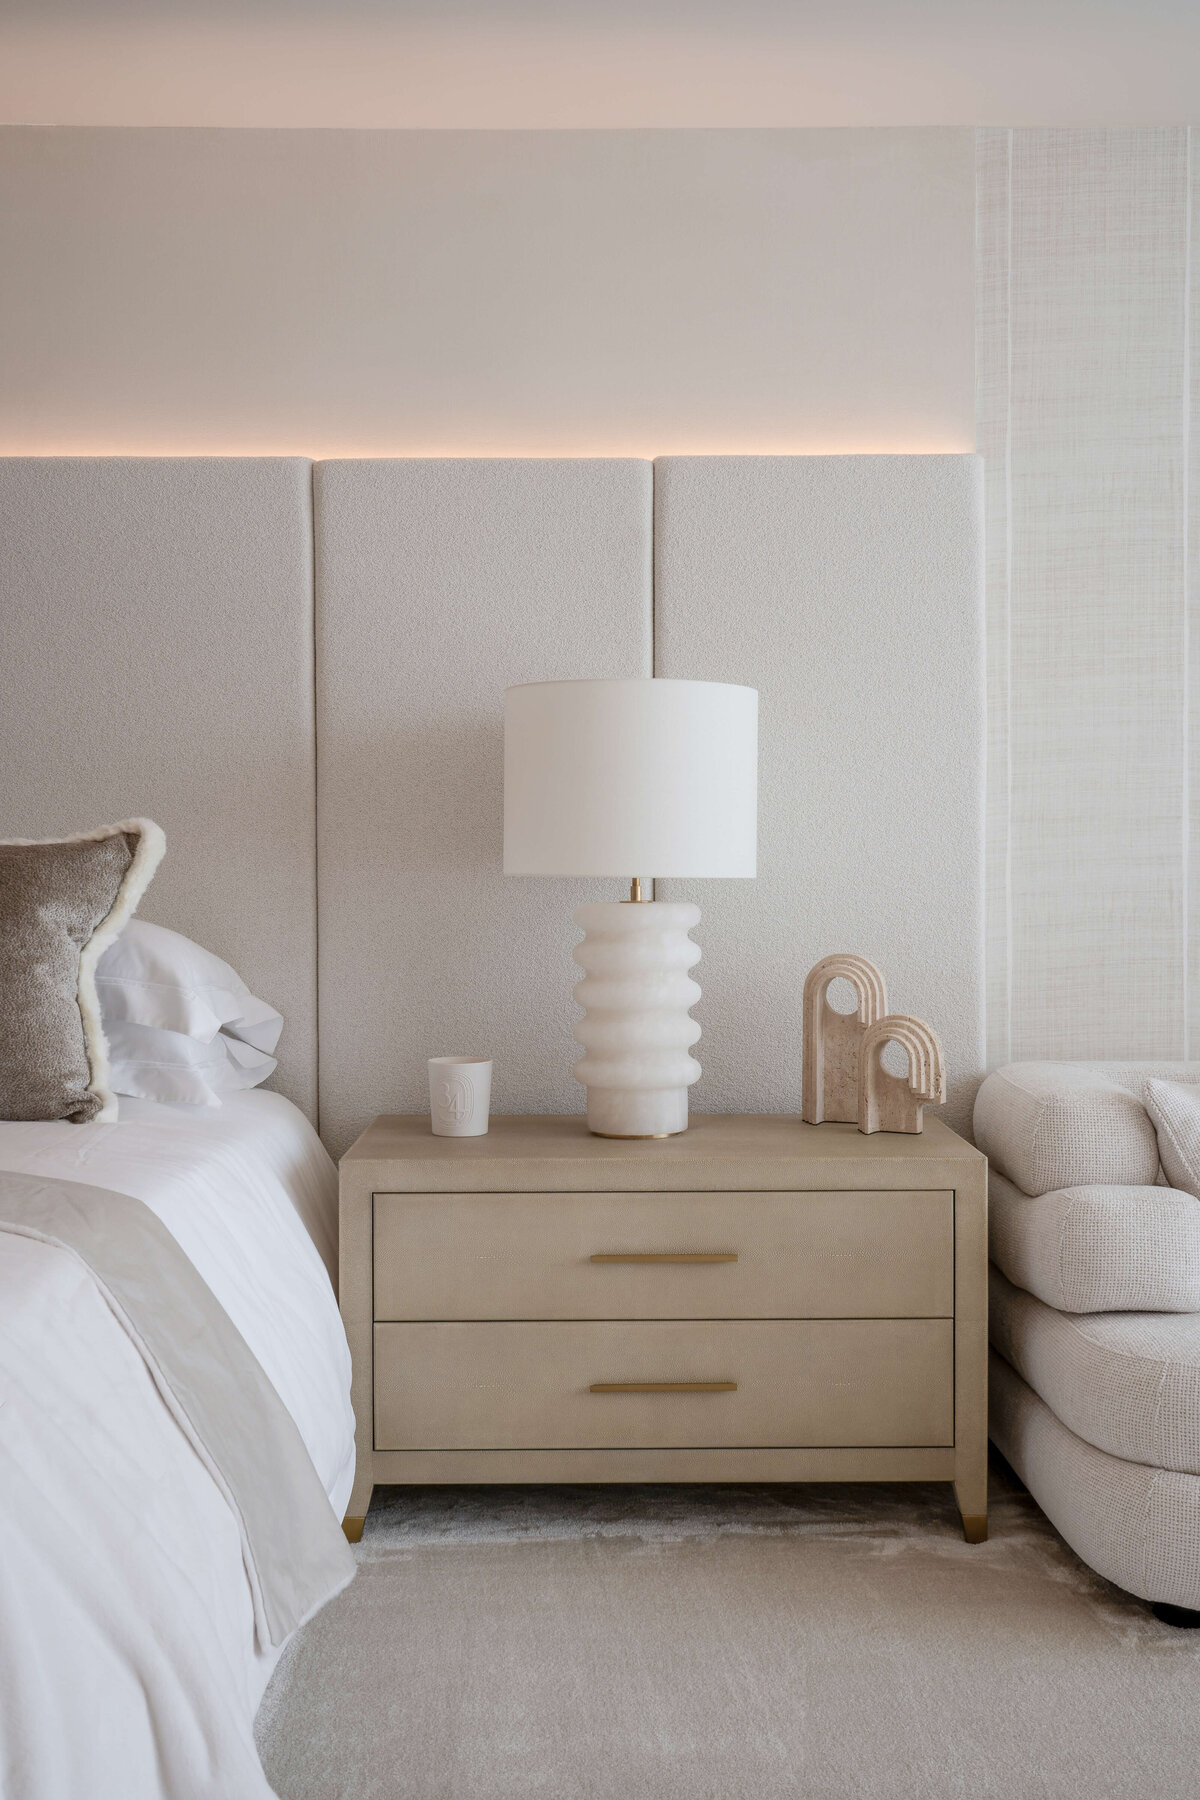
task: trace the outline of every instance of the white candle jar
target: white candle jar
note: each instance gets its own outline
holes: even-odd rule
[[[486,1134],[488,1130],[492,1061],[463,1056],[430,1057],[428,1065],[432,1134],[444,1136],[473,1136]]]

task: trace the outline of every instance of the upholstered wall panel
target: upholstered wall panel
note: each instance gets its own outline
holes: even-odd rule
[[[316,1117],[315,858],[310,466],[298,459],[113,459],[0,459],[0,835],[46,836],[137,814],[150,814],[165,828],[168,852],[141,908],[143,916],[181,930],[231,962],[257,993],[280,1007],[286,1022],[274,1084]]]
[[[319,785],[321,1096],[323,1134],[336,1155],[379,1110],[420,1111],[427,1107],[426,1058],[436,1053],[493,1057],[495,1111],[583,1111],[584,1093],[569,1071],[581,1052],[573,1039],[573,906],[587,898],[619,898],[617,884],[505,878],[501,871],[503,689],[512,682],[557,678],[648,675],[651,671],[651,466],[633,460],[414,460],[326,462],[315,467]]]
[[[1190,797],[1196,793],[1197,620],[1194,564],[1196,467],[1192,438],[1195,290],[1189,296],[1190,194],[1187,128],[986,131],[978,134],[977,342],[979,445],[987,460],[990,708],[989,845],[989,1060],[1195,1056],[1200,895]]]
[[[699,1022],[703,1077],[691,1093],[697,1110],[797,1110],[801,1088],[801,1001],[804,976],[816,958],[838,949],[859,952],[877,962],[886,976],[891,1008],[928,1018],[944,1039],[950,1079],[949,1122],[964,1128],[983,1063],[983,773],[984,757],[982,479],[976,456],[667,459],[655,465],[656,674],[749,683],[760,689],[760,872],[755,882],[659,882],[659,897],[690,898],[702,907]]]

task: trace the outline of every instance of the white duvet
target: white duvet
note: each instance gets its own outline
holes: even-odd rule
[[[278,1655],[258,1648],[238,1526],[226,1502],[160,1397],[140,1355],[75,1257],[36,1239],[0,1233],[0,1793],[8,1800],[259,1800],[270,1794],[253,1745],[252,1718]],[[230,1095],[220,1110],[120,1099],[120,1121],[111,1125],[0,1124],[0,1167],[116,1189],[144,1201],[173,1234],[230,1316],[292,1414],[339,1519],[350,1496],[354,1457],[349,1354],[332,1287],[336,1225],[336,1171],[305,1118],[283,1097],[257,1090]]]

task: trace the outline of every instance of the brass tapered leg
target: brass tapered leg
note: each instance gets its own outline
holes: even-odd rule
[[[342,1521],[343,1530],[347,1539],[352,1545],[361,1541],[365,1524],[365,1517],[358,1517],[346,1516]]]

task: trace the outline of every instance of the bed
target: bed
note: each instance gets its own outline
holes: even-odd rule
[[[256,1617],[237,1519],[88,1272],[68,1250],[37,1238],[0,1232],[0,1457],[6,1549],[0,1561],[0,1791],[28,1800],[135,1800],[201,1796],[253,1800],[270,1795],[253,1743],[253,1716],[279,1654]],[[283,1095],[257,1089],[229,1096],[220,1108],[173,1106],[122,1097],[116,1124],[0,1123],[0,1170],[132,1195],[161,1221],[232,1321],[294,1421],[337,1520],[344,1512],[354,1474],[350,1360],[333,1290],[336,1250],[336,1173],[308,1120]]]

